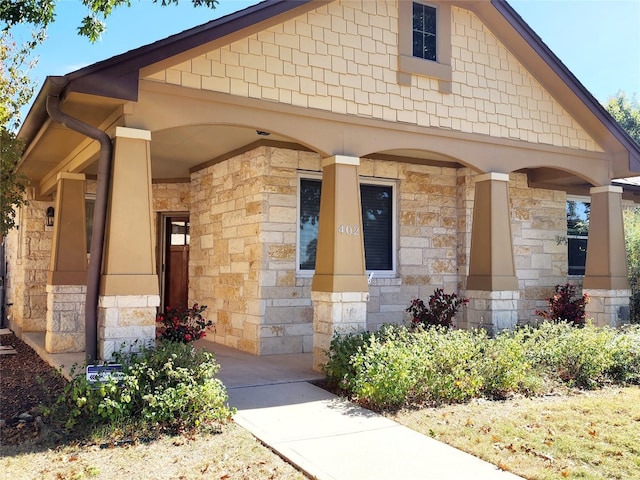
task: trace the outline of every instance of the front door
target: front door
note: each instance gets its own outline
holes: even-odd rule
[[[188,297],[188,279],[189,245],[190,236],[189,227],[189,217],[180,216],[165,217],[164,231],[165,229],[165,249],[164,256],[165,260],[164,269],[164,307],[187,307]]]

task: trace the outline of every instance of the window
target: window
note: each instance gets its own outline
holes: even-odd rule
[[[451,93],[452,68],[451,63],[451,2],[438,0],[426,1],[421,0],[409,1],[398,1],[399,9],[398,24],[399,38],[398,78],[400,84],[410,85],[412,74],[439,79],[439,91],[443,93]]]
[[[394,267],[395,210],[393,200],[393,184],[369,180],[360,184],[366,270],[371,271],[393,273]],[[321,179],[300,178],[299,213],[299,233],[298,266],[300,271],[313,271],[315,268],[321,188]]]
[[[188,220],[182,219],[176,220],[170,220],[170,227],[169,242],[171,246],[184,246],[190,244],[190,224]]]
[[[585,275],[587,243],[590,212],[590,203],[579,199],[571,199],[566,202],[567,225],[568,266],[568,275]]]
[[[87,249],[87,253],[90,253],[92,237],[93,225],[93,221],[95,205],[95,195],[90,197],[85,197],[86,233]]]
[[[437,61],[436,41],[437,43],[436,32],[436,8],[422,4],[413,2],[413,56],[424,59],[433,61]]]

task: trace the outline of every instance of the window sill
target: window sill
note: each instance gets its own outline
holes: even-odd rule
[[[450,91],[450,83],[452,79],[452,66],[411,56],[401,54],[399,57],[399,72],[404,73],[411,74],[435,78],[441,81],[440,91],[443,91],[442,83],[449,83],[449,93]]]

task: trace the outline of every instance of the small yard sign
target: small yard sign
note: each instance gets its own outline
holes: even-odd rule
[[[109,381],[112,377],[119,381],[121,381],[124,377],[122,370],[122,366],[119,364],[109,364],[105,365],[87,365],[86,370],[86,378],[91,383],[103,383]]]

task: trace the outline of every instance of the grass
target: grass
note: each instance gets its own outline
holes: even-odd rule
[[[629,387],[577,393],[569,396],[560,395],[495,402],[479,400],[466,404],[402,411],[387,415],[394,420],[424,434],[451,445],[526,478],[540,480],[563,479],[640,479],[640,387]]]
[[[0,469],[3,478],[19,480],[24,479],[45,479],[68,480],[91,479],[177,479],[270,479],[299,480],[307,478],[258,441],[249,432],[232,423],[225,426],[223,432],[218,434],[201,434],[189,436],[165,436],[147,443],[139,442],[117,446],[94,444],[73,444],[51,448],[41,445],[27,443],[15,446],[3,446],[0,458]]]

